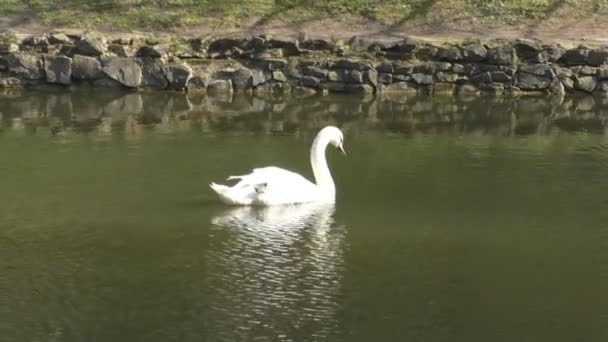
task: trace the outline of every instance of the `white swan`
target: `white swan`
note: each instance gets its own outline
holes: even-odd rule
[[[325,156],[325,148],[330,144],[336,147],[346,156],[343,146],[343,134],[337,127],[327,126],[319,132],[313,142],[310,153],[311,164],[316,183],[311,182],[299,174],[275,166],[254,169],[251,174],[239,176],[229,176],[228,180],[239,179],[238,183],[231,187],[214,183],[209,184],[211,188],[217,193],[221,201],[230,205],[252,205],[265,206],[314,202],[335,203],[335,185],[329,170]]]

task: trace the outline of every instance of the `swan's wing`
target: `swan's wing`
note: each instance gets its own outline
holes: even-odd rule
[[[257,201],[263,204],[299,202],[313,199],[318,193],[317,186],[299,174],[277,167],[253,168],[253,172],[247,175],[235,176],[229,176],[229,180],[239,179],[238,183],[231,188],[237,190],[243,194],[249,193],[255,197]]]

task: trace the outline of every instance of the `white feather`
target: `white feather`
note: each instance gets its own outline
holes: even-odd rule
[[[333,203],[335,199],[335,187],[325,159],[325,150],[327,145],[331,143],[342,149],[343,136],[339,129],[329,126],[320,131],[315,139],[311,148],[311,163],[317,184],[313,183],[299,174],[274,166],[253,169],[251,173],[246,175],[230,176],[226,180],[239,180],[236,184],[231,187],[214,183],[209,184],[211,188],[217,193],[221,201],[230,205],[257,205],[264,206],[313,202],[320,202]]]

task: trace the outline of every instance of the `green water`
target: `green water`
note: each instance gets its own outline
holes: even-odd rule
[[[176,94],[32,94],[6,94],[0,101],[0,336],[2,341],[590,341],[606,341],[608,332],[608,136],[603,133],[603,107],[598,102],[582,113],[575,98],[565,122],[559,106],[540,99],[504,100],[479,98],[472,102],[450,99],[411,98],[408,103],[347,98],[299,99],[195,99]],[[319,127],[330,123],[343,127],[349,157],[327,151],[338,191],[336,207],[263,210],[229,209],[218,203],[206,184],[259,166],[278,165],[311,176],[307,157],[309,145]]]

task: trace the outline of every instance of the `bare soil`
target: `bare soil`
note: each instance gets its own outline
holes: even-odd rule
[[[305,32],[312,37],[334,38],[338,39],[350,37],[354,35],[383,36],[414,36],[429,40],[443,41],[452,39],[473,38],[487,39],[496,38],[536,38],[546,42],[556,42],[568,47],[584,44],[591,46],[608,46],[608,14],[596,14],[580,15],[567,8],[558,8],[543,19],[522,21],[513,25],[498,23],[473,17],[456,17],[449,20],[442,18],[434,18],[430,15],[423,19],[404,20],[400,22],[390,24],[353,18],[312,20],[299,22],[286,22],[271,18],[252,18],[242,23],[239,28],[218,30],[206,25],[183,27],[161,32],[142,31],[117,32],[102,26],[95,29],[114,34],[124,33],[139,34],[172,34],[193,36],[234,31],[244,31],[289,34]],[[35,34],[56,30],[77,31],[81,28],[74,27],[68,28],[46,26],[27,12],[10,16],[0,17],[0,32],[10,31],[21,34]]]

